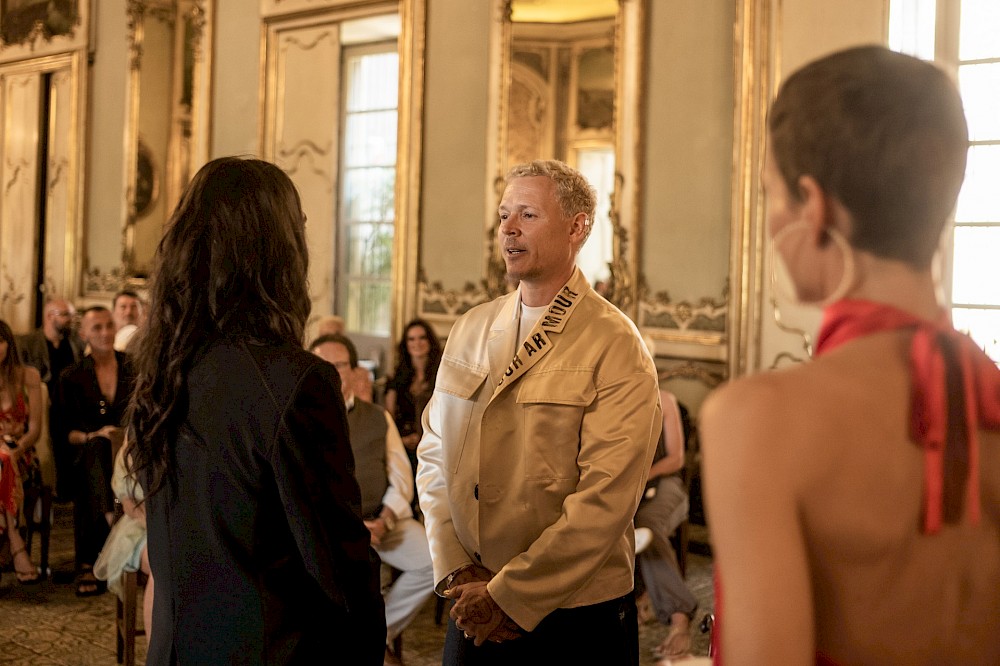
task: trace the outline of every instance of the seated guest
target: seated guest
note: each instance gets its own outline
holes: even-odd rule
[[[151,619],[154,582],[148,561],[146,524],[142,490],[132,475],[128,473],[125,462],[128,446],[121,446],[115,458],[111,484],[115,496],[121,503],[124,512],[113,526],[94,566],[94,574],[100,580],[107,582],[108,588],[120,597],[124,595],[122,577],[124,573],[142,571],[147,577],[143,600],[143,617],[147,645],[151,635]]]
[[[112,473],[112,452],[122,441],[124,416],[133,385],[133,373],[125,354],[114,350],[115,325],[109,310],[99,305],[84,310],[79,333],[91,350],[90,354],[63,372],[60,381],[60,402],[68,443],[75,454],[73,471],[75,476],[74,505],[74,533],[78,576],[77,595],[84,596],[104,593],[106,585],[93,576],[93,565],[108,535],[113,514]]]
[[[415,474],[417,463],[416,449],[422,434],[420,422],[423,411],[432,394],[438,366],[441,358],[441,345],[431,326],[422,319],[414,319],[407,324],[398,346],[396,367],[386,390],[385,405],[388,412],[392,415]]]
[[[326,335],[341,334],[342,336],[345,332],[345,322],[342,317],[335,315],[327,315],[319,318],[317,322],[317,338]]]
[[[385,599],[385,608],[388,646],[409,625],[433,592],[433,570],[426,534],[422,524],[412,517],[411,504],[414,492],[413,476],[398,432],[390,416],[380,407],[355,399],[351,387],[353,370],[357,368],[357,351],[351,340],[341,334],[322,336],[312,343],[310,350],[333,365],[340,374],[347,408],[351,445],[355,460],[355,473],[362,492],[362,515],[371,534],[371,541],[383,562],[403,572],[390,587]],[[397,663],[401,656],[392,654],[387,645],[385,663]]]
[[[20,363],[17,345],[12,331],[7,323],[0,319],[0,536],[8,539],[16,577],[21,584],[34,584],[40,580],[40,574],[32,564],[16,522],[24,500],[24,486],[41,475],[33,454],[33,449],[39,437],[42,420],[41,411],[46,408],[41,402],[41,380],[38,370]]]
[[[655,651],[656,656],[671,659],[687,655],[690,650],[690,622],[697,608],[697,601],[684,582],[669,537],[687,517],[689,501],[681,474],[685,464],[685,437],[679,405],[674,395],[668,391],[660,390],[660,397],[663,413],[663,427],[648,477],[645,495],[641,501],[634,520],[636,528],[648,528],[653,536],[650,545],[637,556],[637,565],[650,602],[659,622],[670,627],[668,633]]]
[[[138,294],[131,290],[121,290],[114,296],[112,303],[112,315],[116,326],[115,345],[116,351],[125,351],[128,344],[140,324],[142,317],[143,304]]]
[[[784,262],[797,300],[825,305],[814,362],[733,382],[710,397],[701,414],[708,507],[719,583],[721,658],[731,664],[999,664],[1000,655],[1000,370],[970,338],[955,331],[941,302],[932,261],[963,181],[969,137],[959,93],[947,74],[930,64],[876,46],[837,52],[805,66],[785,80],[768,118],[769,144],[762,177],[774,260]]]
[[[17,338],[22,362],[37,369],[48,388],[49,402],[49,429],[56,469],[56,496],[59,500],[68,501],[72,499],[72,451],[68,450],[58,403],[59,378],[63,370],[81,359],[85,345],[73,329],[76,308],[62,298],[53,298],[45,303],[43,310],[43,327]]]
[[[147,664],[324,664],[334,661],[361,666],[383,663],[386,619],[379,587],[378,561],[360,513],[361,494],[357,483],[337,370],[301,347],[310,308],[304,214],[295,186],[281,168],[261,160],[224,157],[205,164],[186,187],[156,252],[145,331],[132,349],[138,377],[130,411],[130,472],[138,478],[144,492],[150,566],[156,580]]]
[[[370,403],[374,401],[374,384],[372,375],[367,368],[358,366],[353,370],[351,379],[355,397]],[[328,315],[320,318],[317,323],[317,338],[334,334],[345,335],[345,321],[342,317],[335,315]]]

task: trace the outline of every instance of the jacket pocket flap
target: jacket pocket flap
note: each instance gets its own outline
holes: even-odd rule
[[[522,378],[517,397],[517,403],[543,403],[579,406],[586,406],[592,403],[596,396],[596,390],[593,383],[592,371],[588,369],[578,370],[550,370],[540,373],[527,375]]]
[[[447,357],[443,357],[436,376],[435,389],[463,399],[471,399],[488,376],[488,368],[479,369],[457,364]]]

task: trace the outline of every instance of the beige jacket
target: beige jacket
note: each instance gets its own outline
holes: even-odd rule
[[[593,291],[577,269],[531,332],[518,341],[519,291],[473,309],[456,323],[448,339],[430,403],[424,413],[417,481],[438,587],[449,573],[469,563],[481,564],[496,574],[488,586],[493,599],[520,627],[531,631],[551,610],[595,604],[625,595],[633,588],[634,540],[632,520],[641,495],[662,424],[656,370],[633,322]]]

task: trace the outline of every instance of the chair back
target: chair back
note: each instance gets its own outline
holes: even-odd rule
[[[40,386],[42,411],[41,416],[40,436],[35,445],[35,454],[38,458],[41,469],[43,485],[55,488],[56,480],[56,469],[52,446],[49,420],[50,406],[51,402],[47,386],[43,381]],[[35,409],[34,405],[28,408]]]

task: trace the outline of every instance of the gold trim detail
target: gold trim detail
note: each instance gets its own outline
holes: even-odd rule
[[[698,381],[711,389],[716,387],[727,380],[724,372],[715,372],[710,370],[695,362],[689,361],[678,364],[658,372],[658,378],[659,382],[664,382],[676,379],[686,379]]]
[[[421,269],[419,278],[417,311],[419,317],[430,320],[452,323],[459,317],[477,305],[490,301],[495,298],[490,292],[485,280],[478,285],[468,281],[461,290],[449,290],[444,288],[441,282],[428,283]]]
[[[139,265],[143,252],[136,247],[137,226],[156,223],[161,213],[165,224],[189,179],[208,159],[211,128],[212,68],[212,45],[215,0],[126,0],[126,32],[128,43],[128,87],[126,93],[126,126],[123,135],[124,158],[121,262],[127,275],[134,276],[143,267]],[[155,150],[157,175],[162,182],[163,201],[154,212],[144,216],[136,207],[136,182],[140,148],[139,132],[145,33],[145,22],[151,18],[162,23],[172,32],[174,58],[170,66],[172,88],[168,118],[168,144]],[[190,100],[184,101],[180,92],[185,79],[183,50],[189,48],[192,61]],[[136,286],[142,288],[145,280],[136,278]]]
[[[645,296],[646,288],[643,284],[640,293],[638,326],[643,329],[648,328],[688,335],[704,335],[713,340],[712,344],[718,344],[723,341],[727,328],[727,315],[729,307],[729,293],[728,286],[724,288],[721,299],[710,297],[703,297],[694,302],[690,301],[673,302],[667,291],[661,291],[650,297]]]
[[[424,90],[426,40],[426,0],[401,0],[399,10],[401,21],[401,33],[398,43],[400,77],[397,116],[397,166],[395,188],[396,222],[394,232],[392,280],[393,284],[391,334],[392,341],[401,338],[406,323],[420,310],[418,293],[420,238],[420,203],[422,178]]]
[[[730,285],[734,297],[730,299],[728,349],[729,377],[736,378],[759,368],[763,277],[763,200],[759,178],[762,168],[766,137],[766,112],[773,90],[777,59],[777,36],[779,32],[775,17],[780,16],[781,0],[737,0],[737,17],[735,29],[735,69],[734,160],[732,199],[733,218],[730,257]]]

